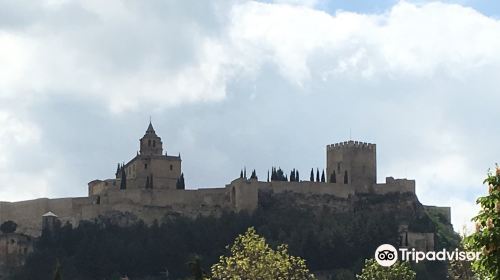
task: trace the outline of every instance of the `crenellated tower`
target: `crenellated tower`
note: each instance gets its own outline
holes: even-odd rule
[[[377,182],[376,165],[376,145],[368,143],[355,141],[347,141],[326,146],[327,154],[327,177],[329,182],[332,182],[332,179],[339,183],[353,184],[367,189]]]

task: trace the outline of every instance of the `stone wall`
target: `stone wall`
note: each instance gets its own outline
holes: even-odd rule
[[[340,183],[344,183],[344,176],[347,171],[347,182],[360,186],[368,187],[376,183],[377,179],[376,166],[376,145],[373,144],[355,141],[347,141],[345,142],[328,145],[326,149],[327,161],[327,172],[326,176],[328,181],[330,181],[330,177],[335,170],[336,182]]]
[[[387,177],[386,179],[386,183],[384,184],[377,184],[373,187],[373,191],[377,194],[399,193],[403,193],[407,192],[416,194],[415,193],[415,180],[401,179],[395,179],[392,177]]]
[[[15,233],[11,233],[7,234],[0,234],[0,279],[9,279],[8,275],[11,270],[24,264],[26,258],[29,254],[33,252],[33,239],[29,236],[23,234]]]

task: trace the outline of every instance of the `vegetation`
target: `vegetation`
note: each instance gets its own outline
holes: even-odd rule
[[[183,173],[182,172],[176,183],[176,189],[179,189],[184,190],[185,188],[185,181]]]
[[[251,174],[250,180],[251,179],[253,179],[258,180],[258,179],[255,169],[254,169]]]
[[[337,182],[336,178],[336,174],[335,170],[334,170],[330,177],[330,183],[335,183]]]
[[[471,251],[478,251],[482,252],[480,259],[473,263],[473,270],[479,275],[481,279],[500,279],[500,167],[496,166],[496,173],[490,172],[484,181],[488,186],[489,190],[486,196],[478,198],[477,201],[481,208],[479,214],[472,220],[476,222],[476,232],[466,238],[465,243],[467,249]]]
[[[281,195],[263,195],[259,208],[251,215],[244,213],[224,213],[219,217],[199,217],[192,219],[175,216],[167,216],[162,220],[149,226],[140,222],[128,227],[119,227],[109,220],[104,218],[91,222],[83,222],[75,229],[68,224],[57,227],[52,233],[45,232],[35,246],[35,252],[29,257],[25,266],[14,275],[13,279],[53,279],[55,265],[59,259],[61,279],[114,279],[122,275],[128,275],[130,279],[143,280],[165,279],[164,274],[168,271],[170,279],[199,279],[209,274],[211,265],[220,262],[220,256],[226,253],[226,246],[234,241],[237,236],[251,227],[269,244],[269,248],[277,248],[281,244],[287,244],[286,253],[307,260],[307,266],[312,271],[330,271],[339,279],[352,280],[354,275],[360,272],[365,259],[372,257],[375,249],[383,243],[398,244],[398,226],[401,214],[409,217],[414,214],[391,209],[384,211],[388,204],[393,205],[395,201],[411,201],[411,196],[402,195],[363,197],[352,206],[354,210],[342,212],[329,208],[309,208],[305,206],[298,207],[292,194]],[[424,267],[417,271],[426,277],[420,279],[445,279],[431,276],[438,273],[430,268]],[[349,203],[345,200],[338,203]],[[278,249],[274,253],[283,252]]]
[[[407,262],[397,262],[393,265],[389,267],[380,266],[374,259],[370,259],[365,261],[365,265],[362,271],[361,275],[357,275],[357,279],[360,280],[415,280],[416,278],[416,273],[412,270]]]
[[[17,228],[17,224],[14,222],[10,220],[6,221],[0,225],[0,231],[5,234],[12,233],[14,233],[15,232]]]
[[[276,169],[275,167],[272,167],[271,177],[271,181],[288,181],[288,179],[287,177],[281,168]]]
[[[310,273],[305,264],[304,260],[298,257],[290,256],[286,245],[279,245],[275,251],[266,243],[265,239],[257,234],[254,228],[249,228],[245,234],[237,237],[234,243],[231,247],[229,256],[221,256],[219,262],[213,265],[211,269],[212,273],[211,279],[217,280],[221,279],[250,279],[273,280],[279,279],[302,280],[315,279],[315,277]]]

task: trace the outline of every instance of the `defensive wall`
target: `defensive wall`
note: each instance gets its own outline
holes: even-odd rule
[[[258,191],[266,191],[274,193],[291,192],[301,194],[330,195],[340,198],[346,199],[358,193],[364,193],[385,194],[393,192],[401,193],[408,192],[415,193],[415,181],[388,177],[385,184],[376,184],[369,188],[340,183],[310,182],[311,181],[292,182],[280,181],[264,182],[253,179],[236,179],[223,188],[213,188],[190,190],[140,189],[132,189],[120,190],[119,188],[109,189],[97,196],[53,199],[43,198],[32,200],[16,202],[0,202],[0,223],[9,220],[15,221],[18,225],[18,232],[36,236],[40,235],[42,222],[41,216],[49,211],[55,213],[63,223],[68,222],[76,226],[80,220],[91,220],[99,216],[112,212],[130,212],[147,223],[151,223],[155,219],[159,220],[167,213],[174,213],[190,217],[195,217],[199,215],[217,215],[224,211],[244,211],[253,212],[258,206]]]

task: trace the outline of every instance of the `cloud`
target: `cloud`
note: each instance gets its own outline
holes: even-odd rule
[[[291,168],[300,167],[303,175],[312,167],[321,166],[323,145],[344,140],[352,129],[354,136],[377,142],[379,149],[379,177],[394,176],[416,178],[420,199],[425,203],[452,204],[453,209],[466,206],[454,220],[473,214],[472,202],[480,192],[480,183],[486,169],[500,154],[485,147],[500,140],[500,135],[490,130],[498,116],[497,76],[500,71],[500,22],[469,7],[437,2],[418,4],[402,1],[379,13],[337,11],[333,13],[317,10],[320,1],[280,1],[273,3],[246,1],[227,2],[95,1],[48,1],[33,3],[17,1],[4,6],[0,13],[0,113],[0,148],[0,171],[0,185],[25,186],[34,193],[9,196],[13,199],[45,194],[55,196],[86,188],[80,167],[87,166],[85,176],[98,176],[109,163],[107,157],[120,162],[125,153],[109,146],[110,139],[120,138],[124,149],[134,152],[140,120],[153,113],[165,129],[171,150],[182,152],[187,172],[194,186],[220,185],[237,175],[242,165],[253,165],[262,175],[271,163]],[[13,188],[2,187],[2,200]],[[210,165],[200,159],[219,158]],[[75,150],[75,141],[85,148]]]

